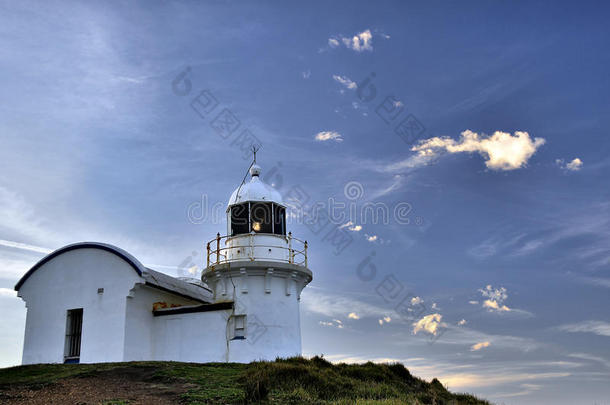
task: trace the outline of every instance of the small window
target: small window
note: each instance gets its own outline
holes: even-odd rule
[[[66,363],[79,363],[80,357],[83,313],[83,308],[68,310],[67,313],[66,336],[65,342],[64,361]]]
[[[285,212],[285,208],[275,204],[273,205],[274,213],[274,234],[281,235],[286,235],[285,220],[286,213]]]
[[[231,234],[232,236],[240,234],[244,234],[249,233],[249,220],[248,203],[243,204],[235,205],[231,207]]]
[[[272,203],[251,203],[251,211],[252,231],[259,233],[273,233],[272,222]]]
[[[231,340],[237,340],[246,338],[246,315],[234,315],[232,318],[232,333]]]

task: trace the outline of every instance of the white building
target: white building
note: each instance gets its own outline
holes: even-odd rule
[[[134,257],[118,247],[102,243],[86,242],[68,245],[46,256],[30,269],[15,286],[19,296],[26,302],[27,312],[22,363],[103,362],[146,360],[166,360],[200,362],[245,362],[301,354],[299,301],[301,291],[312,279],[312,273],[307,267],[307,245],[286,233],[286,218],[285,207],[278,192],[260,180],[260,168],[254,164],[250,170],[251,180],[238,188],[231,196],[227,210],[228,236],[218,236],[207,244],[207,266],[203,271],[201,281],[175,278],[145,267]]]

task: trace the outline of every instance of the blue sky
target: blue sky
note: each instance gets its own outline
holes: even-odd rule
[[[0,227],[0,366],[19,364],[26,308],[11,290],[18,278],[47,252],[75,241],[92,240],[120,245],[150,267],[175,275],[203,261],[203,243],[226,229],[223,220],[189,220],[187,212],[202,201],[223,206],[249,166],[237,139],[246,128],[262,146],[258,159],[264,178],[287,196],[303,190],[311,202],[344,203],[358,214],[319,231],[295,218],[288,229],[310,243],[310,265],[315,279],[301,297],[304,354],[321,354],[335,361],[402,361],[419,377],[438,377],[453,390],[472,392],[501,403],[607,403],[610,393],[610,227],[608,109],[610,103],[608,9],[604,4],[470,2],[466,3],[342,2],[281,3],[261,2],[114,2],[96,5],[74,2],[2,2],[0,9],[0,65],[3,103],[0,107]],[[216,132],[211,121],[225,107],[241,122],[231,135]],[[217,109],[202,117],[190,105],[204,90],[218,101]],[[389,208],[390,220],[381,224],[358,215],[370,203]],[[326,236],[331,227],[352,240],[339,251]],[[394,130],[406,118],[420,127],[402,138]]]

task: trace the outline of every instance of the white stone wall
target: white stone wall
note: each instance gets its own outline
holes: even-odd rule
[[[67,309],[83,308],[83,322],[80,361],[84,363],[122,361],[124,352],[126,302],[129,291],[140,278],[134,269],[121,258],[109,252],[98,249],[83,248],[66,252],[45,263],[30,276],[21,287],[19,294],[26,302],[27,314],[23,356],[23,364],[44,363],[62,363],[64,359],[64,350]],[[97,294],[98,288],[104,288],[104,294]]]
[[[197,305],[201,304],[200,302],[180,297],[146,285],[138,284],[132,289],[130,298],[127,298],[125,330],[125,347],[123,360],[128,361],[151,360],[155,358],[154,340],[156,331],[154,325],[155,318],[152,312],[154,302],[166,302],[170,307],[171,304],[182,305]]]
[[[265,276],[249,276],[247,281],[248,285],[247,292],[242,291],[241,286],[245,281],[242,277],[233,280],[236,284],[235,299],[236,313],[245,313],[247,317],[247,338],[243,340],[231,340],[230,345],[230,362],[247,362],[259,360],[273,360],[277,357],[289,357],[301,354],[301,339],[299,303],[295,283],[282,277],[271,276],[266,283]],[[290,296],[287,294],[287,283]]]
[[[227,349],[226,326],[231,310],[216,311],[159,316],[154,318],[153,324],[154,360],[159,360],[193,362],[227,362]]]

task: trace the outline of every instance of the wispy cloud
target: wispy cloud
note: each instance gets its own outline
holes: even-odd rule
[[[52,249],[45,248],[28,244],[10,241],[0,239],[0,246],[18,249],[47,254],[52,252]]]
[[[336,318],[343,317],[347,314],[352,313],[356,313],[360,317],[372,317],[377,318],[385,316],[388,311],[386,309],[362,300],[334,294],[328,294],[318,289],[309,287],[303,291],[302,302],[304,311],[324,315],[330,318]]]
[[[524,167],[537,149],[545,143],[545,139],[536,137],[532,140],[527,132],[517,131],[512,135],[505,132],[497,131],[491,136],[480,135],[469,130],[462,132],[459,142],[448,137],[434,137],[420,141],[418,145],[412,147],[411,150],[423,156],[435,155],[442,150],[451,154],[458,153],[469,153],[476,152],[484,157],[486,166],[490,169],[508,171]]]
[[[562,331],[574,333],[580,332],[585,333],[591,333],[602,336],[606,336],[610,337],[610,324],[609,322],[594,320],[588,320],[581,322],[563,325],[562,325],[557,328]]]

